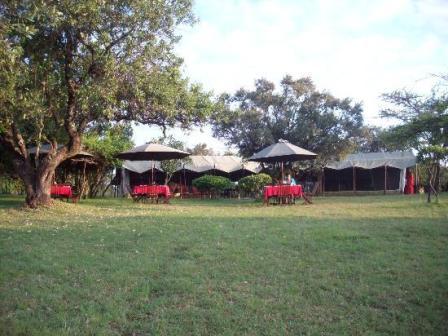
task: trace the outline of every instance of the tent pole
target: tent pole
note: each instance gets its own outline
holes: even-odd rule
[[[284,178],[284,164],[282,160],[281,165],[281,184],[283,184]]]
[[[340,173],[339,175],[340,171],[341,170],[337,170],[337,178],[338,188],[338,192],[339,192],[341,191],[340,186]]]
[[[387,165],[385,165],[384,174],[384,194],[386,194],[387,186]]]
[[[151,186],[153,184],[154,180],[154,162],[151,169]]]
[[[323,167],[322,170],[322,176],[321,180],[322,186],[322,194],[324,197],[325,189],[325,171]]]
[[[187,189],[187,185],[185,171],[185,165],[184,163],[183,168],[184,183],[185,188],[184,191],[186,192]]]
[[[86,161],[84,161],[83,170],[82,182],[81,191],[79,196],[81,199],[84,195],[83,196],[85,189],[86,179],[85,174],[86,176]]]
[[[356,190],[356,168],[357,167],[353,166],[352,174],[353,182],[353,191],[355,194]]]

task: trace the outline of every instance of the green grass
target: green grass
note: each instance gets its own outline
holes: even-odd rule
[[[264,207],[252,201],[207,201],[193,200],[175,201],[169,205],[136,204],[124,199],[86,200],[76,205],[57,201],[55,207],[34,211],[20,209],[21,199],[0,197],[0,334],[47,335],[275,335],[330,335],[339,334],[362,335],[446,335],[448,330],[448,198],[445,194],[438,204],[427,205],[420,196],[334,197],[318,198],[313,205],[278,206]]]

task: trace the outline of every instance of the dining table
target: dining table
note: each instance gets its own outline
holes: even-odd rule
[[[269,200],[274,197],[280,203],[293,203],[296,197],[297,198],[303,197],[303,189],[301,185],[275,185],[271,186],[265,186],[263,191],[264,201],[265,205],[269,205]]]
[[[51,186],[50,193],[51,197],[56,198],[66,198],[67,200],[73,198],[73,191],[71,186],[69,185],[60,184],[56,184]]]
[[[150,199],[158,201],[160,197],[164,199],[164,203],[168,203],[171,196],[170,188],[166,185],[139,185],[133,187],[132,198],[136,201],[140,201]]]

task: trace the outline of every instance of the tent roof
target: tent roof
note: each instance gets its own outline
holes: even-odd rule
[[[122,167],[130,171],[135,172],[140,174],[150,170],[154,167],[154,169],[161,171],[162,171],[160,162],[158,161],[136,161],[127,160],[123,161]]]
[[[396,151],[392,152],[383,152],[350,154],[343,160],[330,162],[325,166],[328,168],[339,170],[352,167],[355,167],[367,169],[371,169],[383,166],[396,167],[394,168],[403,169],[414,166],[416,163],[416,156],[410,151]]]
[[[155,143],[149,143],[132,148],[127,151],[117,154],[116,157],[121,159],[128,160],[133,160],[137,161],[144,160],[161,160],[180,159],[190,155],[189,153],[170,147],[161,144]]]
[[[278,140],[280,141],[267,147],[252,155],[249,160],[253,161],[266,162],[278,162],[295,161],[312,159],[316,158],[317,154],[292,144],[285,140]]]
[[[261,170],[261,166],[257,163],[253,162],[243,162],[242,158],[236,156],[226,155],[221,156],[211,155],[206,156],[200,155],[193,155],[189,157],[190,162],[186,163],[184,168],[191,171],[198,172],[198,173],[213,170],[217,170],[229,173],[241,170],[247,170],[257,174]],[[183,168],[178,169],[182,170]]]
[[[216,156],[192,155],[188,157],[187,162],[184,167],[179,167],[178,172],[184,169],[199,173],[200,173],[212,170],[217,170],[229,173],[241,170],[247,170],[257,174],[261,169],[260,163],[252,162],[243,162],[242,158],[235,156]],[[141,173],[148,171],[154,166],[155,169],[161,170],[160,162],[154,161],[127,161],[123,161],[123,168],[134,172]]]

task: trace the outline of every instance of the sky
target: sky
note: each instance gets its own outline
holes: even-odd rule
[[[362,102],[364,109],[364,118],[367,124],[381,126],[386,122],[377,116],[384,105],[379,95],[397,89],[409,89],[423,94],[428,93],[435,81],[434,74],[448,73],[448,0],[195,0],[194,12],[199,21],[193,26],[179,28],[182,38],[176,49],[177,54],[184,59],[183,73],[193,82],[202,84],[204,89],[217,95],[223,92],[233,93],[240,88],[253,89],[255,79],[266,78],[277,85],[286,74],[299,78],[307,76],[311,77],[318,89],[327,91],[339,98],[350,97],[356,102]],[[204,142],[222,154],[227,148],[222,139],[214,139],[209,128],[205,126],[202,130],[196,129],[187,134],[178,128],[167,132],[191,146]],[[161,131],[156,127],[140,126],[134,128],[134,142],[139,145],[161,135]]]

